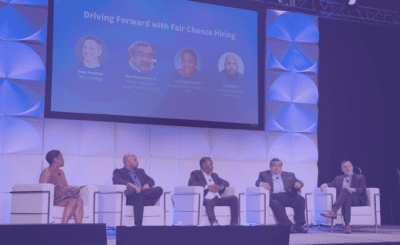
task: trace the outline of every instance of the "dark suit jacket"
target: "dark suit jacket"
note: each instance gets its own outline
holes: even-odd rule
[[[295,195],[299,195],[299,190],[294,187],[295,183],[298,182],[302,185],[300,186],[303,187],[304,183],[296,178],[294,173],[282,171],[281,173],[283,185],[284,185],[284,189],[289,193]],[[258,188],[259,187],[261,182],[263,182],[267,183],[271,186],[270,193],[270,197],[273,193],[273,187],[274,189],[273,183],[272,174],[270,170],[266,171],[264,171],[260,172],[258,179],[255,184]]]
[[[115,169],[113,173],[113,184],[116,185],[126,185],[129,183],[134,183],[134,182],[128,170],[125,167],[120,169]],[[140,168],[136,169],[136,173],[142,185],[142,186],[147,183],[149,187],[153,187],[155,184],[154,180],[146,174],[144,170]]]
[[[366,205],[367,203],[366,190],[366,180],[364,176],[362,175],[353,173],[352,179],[351,182],[351,188],[354,188],[359,197],[361,205]],[[335,178],[332,182],[328,183],[327,182],[328,187],[332,187],[336,188],[337,196],[341,193],[342,189],[343,181],[345,176],[344,175],[340,175],[335,177]]]
[[[200,186],[204,187],[207,185],[208,185],[206,180],[202,172],[202,170],[196,170],[192,172],[191,173],[190,178],[188,182],[188,185],[191,186]],[[221,178],[215,173],[211,172],[211,178],[213,179],[214,183],[221,186],[221,190],[219,192],[220,196],[224,192],[226,187],[229,187],[229,182]],[[209,190],[205,188],[204,192],[204,196],[207,195],[207,194]]]

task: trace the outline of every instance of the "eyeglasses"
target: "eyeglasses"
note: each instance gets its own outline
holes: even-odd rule
[[[137,54],[137,57],[141,58],[145,58],[152,59],[153,58],[153,54],[151,53],[145,53],[141,52]]]

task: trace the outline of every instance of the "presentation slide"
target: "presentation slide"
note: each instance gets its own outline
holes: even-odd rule
[[[54,0],[51,99],[51,112],[77,113],[167,119],[176,119],[245,124],[259,124],[258,109],[257,21],[257,12],[253,11],[180,0],[120,0],[116,1],[102,0],[93,1],[81,0]]]

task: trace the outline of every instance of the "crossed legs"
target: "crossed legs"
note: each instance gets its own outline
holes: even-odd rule
[[[64,208],[62,220],[62,223],[67,223],[69,219],[73,216],[75,217],[75,223],[82,223],[83,213],[83,201],[82,199],[72,198],[67,198],[59,203],[57,206],[65,207]]]
[[[155,204],[161,196],[164,190],[160,187],[150,187],[152,188],[142,189],[140,193],[133,193],[132,195],[128,195],[126,204],[129,205],[133,205],[134,215],[134,221],[136,226],[141,226],[143,221],[144,207],[145,206],[151,206],[155,205]]]
[[[338,210],[342,207],[342,214],[344,219],[345,225],[349,225],[351,217],[351,206],[359,206],[360,202],[358,196],[359,195],[354,192],[350,193],[348,190],[343,188],[332,208],[332,212],[336,214],[337,214]]]

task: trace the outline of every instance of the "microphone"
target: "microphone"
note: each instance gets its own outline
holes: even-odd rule
[[[279,177],[276,177],[276,179],[279,179]]]
[[[57,174],[60,176],[60,173]]]

